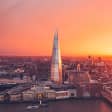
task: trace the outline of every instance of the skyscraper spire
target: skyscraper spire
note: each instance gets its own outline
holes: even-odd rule
[[[58,38],[58,31],[56,31],[54,35],[54,39],[52,52],[52,56],[51,69],[51,80],[58,83],[62,83],[62,65],[60,52],[60,48]]]

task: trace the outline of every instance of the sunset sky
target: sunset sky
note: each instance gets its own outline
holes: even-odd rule
[[[61,49],[61,54],[64,56],[69,56],[102,55],[112,55],[112,0],[0,0],[0,55],[21,55],[38,56],[42,55],[42,56],[46,55],[50,56],[51,55],[53,40],[53,36],[56,29],[58,29]]]

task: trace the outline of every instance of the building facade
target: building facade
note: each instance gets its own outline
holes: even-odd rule
[[[62,83],[62,63],[61,59],[60,48],[58,38],[58,32],[55,32],[54,37],[53,47],[52,52],[51,68],[51,80],[58,83]]]

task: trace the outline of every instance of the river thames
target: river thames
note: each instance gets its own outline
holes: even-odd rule
[[[86,100],[85,98],[85,100],[79,99],[81,100],[77,100],[71,99],[73,100],[63,100],[54,102],[53,100],[53,102],[49,102],[48,105],[48,107],[41,107],[38,109],[29,110],[25,109],[28,108],[26,107],[32,104],[30,103],[24,103],[16,104],[18,103],[14,104],[0,104],[0,112],[112,112],[112,105],[106,101],[97,99],[97,100],[90,99]]]

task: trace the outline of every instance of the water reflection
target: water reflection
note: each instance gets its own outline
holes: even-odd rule
[[[100,106],[100,111],[103,112],[112,112],[112,109],[111,104],[110,104],[107,102],[101,102],[99,106]],[[110,108],[107,108],[108,107]]]
[[[112,109],[111,104],[108,103],[102,100],[74,100],[73,98],[73,100],[52,102],[47,103],[50,105],[48,107],[44,107],[39,109],[33,110],[28,110],[25,108],[29,105],[32,105],[27,103],[25,104],[26,103],[20,104],[0,104],[0,112],[112,112]]]

